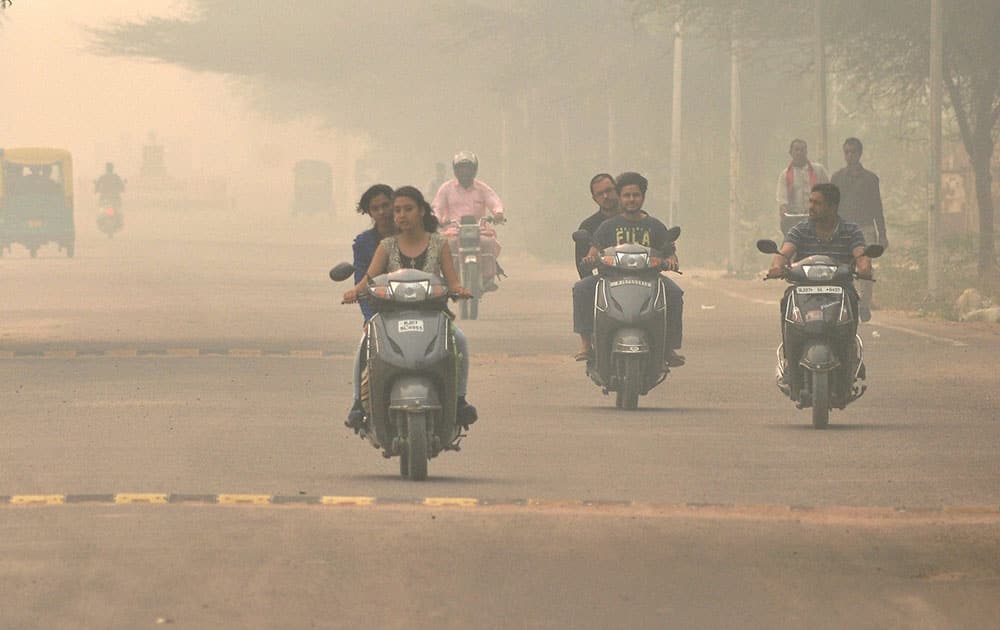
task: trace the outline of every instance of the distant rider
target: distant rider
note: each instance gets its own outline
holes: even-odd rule
[[[445,182],[437,191],[432,204],[435,213],[441,222],[448,230],[447,234],[450,238],[455,228],[449,228],[449,222],[459,222],[462,216],[473,216],[478,220],[487,216],[487,212],[491,213],[496,223],[505,223],[505,218],[503,205],[498,195],[489,185],[476,178],[479,163],[476,155],[468,151],[462,151],[454,156],[452,163],[455,179]],[[485,263],[481,267],[483,291],[496,290],[497,259],[501,249],[493,230],[483,229],[481,245],[484,251],[492,252],[494,256],[482,258]]]
[[[675,271],[679,268],[675,244],[669,240],[667,227],[642,209],[649,180],[636,172],[625,172],[616,179],[616,189],[620,200],[621,214],[605,220],[592,236],[592,244],[585,259],[587,265],[593,266],[597,264],[600,251],[606,248],[629,243],[642,245],[659,251],[666,257],[664,264],[666,269]],[[576,360],[591,360],[593,356],[592,336],[594,323],[594,298],[599,276],[593,275],[579,281],[573,286],[574,329],[581,337],[582,349],[576,356]],[[677,367],[684,365],[685,358],[676,352],[682,345],[683,290],[669,278],[662,277],[666,291],[668,319],[666,366]]]
[[[106,171],[95,183],[95,190],[100,196],[104,200],[108,203],[112,204],[115,208],[119,208],[121,204],[121,196],[125,188],[125,183],[114,171],[114,164],[109,161],[106,165]]]

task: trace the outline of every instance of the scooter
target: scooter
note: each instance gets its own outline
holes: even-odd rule
[[[616,393],[616,409],[637,410],[639,396],[647,393],[666,379],[670,369],[665,365],[667,333],[667,309],[666,290],[659,273],[666,269],[662,252],[637,244],[624,244],[604,249],[600,254],[598,265],[599,280],[596,288],[593,338],[594,360],[586,365],[586,373],[606,396],[610,391]],[[586,230],[572,233],[575,242],[590,242],[591,236]],[[680,227],[673,227],[668,232],[670,243],[680,236]]]
[[[428,470],[428,461],[446,450],[457,451],[464,435],[456,421],[458,357],[447,309],[448,287],[437,275],[411,269],[404,269],[374,277],[359,298],[371,300],[378,312],[366,323],[367,348],[361,382],[361,399],[368,421],[359,432],[360,436],[382,451],[385,458],[400,457],[400,476],[416,481],[426,480]],[[329,271],[331,279],[339,282],[354,276],[354,266],[342,262]]]
[[[449,246],[452,252],[454,264],[463,285],[472,294],[472,298],[461,302],[460,307],[460,318],[465,319],[477,319],[480,299],[486,291],[482,281],[482,269],[490,267],[490,259],[495,259],[493,247],[483,247],[483,243],[491,243],[495,238],[495,230],[488,225],[496,222],[492,217],[486,216],[479,220],[470,215],[461,217],[458,223],[451,223],[445,233],[449,238]],[[493,260],[494,265],[498,271],[498,275],[504,275],[498,264]]]
[[[783,300],[782,342],[777,349],[776,381],[779,389],[794,402],[799,409],[811,408],[813,426],[818,429],[827,428],[831,409],[842,409],[865,394],[867,372],[863,359],[863,342],[857,333],[857,300],[853,285],[856,274],[852,265],[839,264],[829,256],[813,255],[796,262],[787,269],[784,278],[790,285]],[[757,249],[764,254],[777,254],[779,250],[774,240],[757,240]],[[885,249],[880,245],[874,244],[866,246],[864,255],[870,258],[879,258]]]
[[[113,200],[103,196],[99,200],[98,204],[97,227],[110,238],[123,228],[123,215],[120,206],[120,200]]]

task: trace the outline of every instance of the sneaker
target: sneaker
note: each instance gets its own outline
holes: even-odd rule
[[[581,350],[574,355],[575,361],[585,361],[589,362],[593,361],[594,357],[594,352],[593,348],[588,348],[590,349]]]
[[[492,278],[483,280],[482,286],[481,288],[483,293],[496,291],[498,290],[498,286],[494,279]]]
[[[685,365],[686,360],[684,356],[677,353],[674,350],[670,350],[665,357],[664,362],[666,366],[671,367],[680,367]]]
[[[465,397],[459,397],[457,402],[456,419],[458,424],[467,429],[470,425],[475,423],[478,419],[478,415],[476,407],[468,403]]]
[[[365,413],[361,401],[359,400],[354,402],[354,404],[349,412],[347,420],[344,422],[345,426],[352,429],[356,432],[364,426]]]
[[[866,322],[870,321],[872,316],[870,307],[866,305],[860,305],[859,308],[859,318],[861,322]]]

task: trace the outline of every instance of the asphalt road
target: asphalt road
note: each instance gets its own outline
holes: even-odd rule
[[[474,354],[470,396],[482,416],[459,452],[433,459],[427,483],[401,481],[395,465],[341,426],[350,402],[350,363],[361,325],[356,307],[343,306],[325,272],[350,249],[324,220],[247,227],[221,221],[193,237],[181,214],[155,223],[126,215],[126,231],[109,241],[82,227],[75,260],[43,250],[35,261],[19,250],[0,261],[0,289],[6,297],[0,329],[0,384],[5,408],[0,429],[0,627],[140,627],[161,624],[195,627],[901,627],[997,627],[1000,609],[1000,435],[996,329],[931,321],[880,311],[864,329],[871,388],[863,399],[831,417],[831,429],[820,432],[772,386],[780,284],[726,279],[708,270],[688,270],[678,281],[686,291],[685,366],[640,401],[639,412],[617,412],[571,358],[578,342],[570,330],[572,267],[541,264],[509,247],[509,280],[483,303],[479,321],[462,323]]]

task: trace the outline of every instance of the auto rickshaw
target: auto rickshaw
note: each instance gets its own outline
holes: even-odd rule
[[[0,255],[14,243],[19,243],[29,250],[31,257],[36,257],[38,248],[53,241],[70,257],[74,256],[75,238],[73,199],[72,159],[68,151],[52,148],[12,148],[0,151]]]
[[[292,213],[328,213],[332,211],[332,198],[333,194],[332,167],[328,162],[317,160],[301,160],[295,163],[293,170],[294,178],[294,197],[292,207]]]

